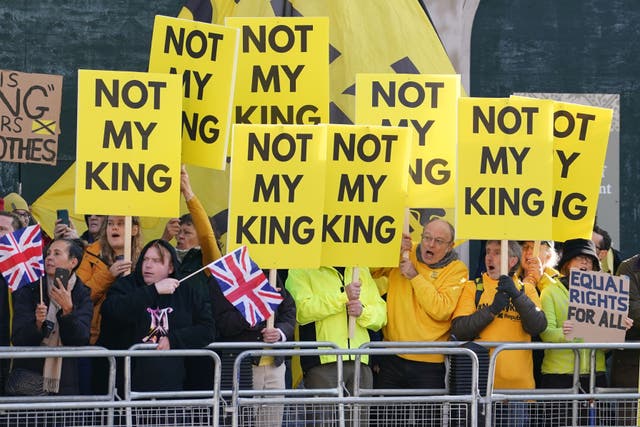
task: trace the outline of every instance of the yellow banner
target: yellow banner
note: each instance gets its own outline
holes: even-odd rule
[[[234,125],[229,206],[229,220],[227,238],[227,252],[246,244],[258,265],[263,268],[314,268],[320,266],[321,244],[320,225],[322,221],[326,148],[326,126],[304,125]]]
[[[551,101],[520,98],[459,98],[459,127],[456,210],[456,236],[461,239],[549,240],[551,236],[552,187],[553,105]]]
[[[329,40],[328,31],[329,23],[327,17],[263,18],[226,18],[226,25],[240,30],[240,49],[234,103],[234,123],[247,124],[316,124],[329,122],[329,69],[328,58]]]
[[[78,70],[78,116],[75,209],[76,213],[173,217],[178,215],[179,208],[181,80],[178,75],[112,71]]]
[[[398,127],[371,126],[328,125],[327,140],[327,168],[324,215],[322,230],[322,265],[341,266],[397,266],[401,242],[406,202],[408,176],[406,172],[409,160],[412,135],[410,129]]]
[[[606,154],[613,111],[608,109],[561,102],[554,102],[554,137],[553,182],[554,187],[553,202],[553,240],[560,241],[576,238],[591,239],[597,209],[600,186]]]
[[[158,73],[169,73],[181,76],[183,96],[182,103],[182,162],[208,168],[224,169],[226,165],[227,148],[232,120],[232,108],[239,36],[239,31],[233,28],[159,15],[155,17],[149,64],[149,72]]]
[[[461,90],[460,75],[373,74],[357,74],[356,79],[356,122],[362,124],[409,127],[414,135],[409,166],[408,205],[417,208],[437,207],[452,208],[455,203],[455,161],[457,134],[457,108]]]

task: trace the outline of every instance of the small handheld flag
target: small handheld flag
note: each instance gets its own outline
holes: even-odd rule
[[[249,256],[247,246],[242,247],[213,262],[207,266],[216,280],[226,298],[237,309],[241,312],[243,316],[252,327],[271,316],[284,298],[271,286],[263,272]]]
[[[35,281],[44,275],[44,268],[42,239],[41,230],[39,225],[35,225],[19,229],[13,232],[0,237],[0,271],[7,282],[10,290],[13,292],[25,285]]]

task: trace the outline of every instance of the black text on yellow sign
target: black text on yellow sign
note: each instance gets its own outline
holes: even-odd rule
[[[281,217],[269,215],[238,215],[236,225],[236,242],[246,241],[252,244],[290,243],[291,239],[298,244],[307,244],[315,238],[316,228],[311,217],[306,215]],[[321,228],[322,242],[330,241],[344,243],[369,243],[373,242],[388,243],[395,237],[395,231],[391,226],[395,220],[389,216],[330,215],[324,214]],[[261,139],[256,133],[250,133],[247,157],[249,161],[258,160],[266,162],[275,160],[281,162],[295,160],[301,162],[306,162],[310,134],[299,133],[294,135],[282,133],[272,138],[268,133]],[[367,134],[357,139],[352,133],[347,140],[337,133],[333,144],[332,155],[335,161],[344,156],[350,161],[358,160],[366,162],[371,162],[381,159],[386,162],[390,161],[392,145],[398,139],[397,135],[381,135]],[[296,203],[296,189],[305,177],[301,175],[273,174],[267,178],[262,174],[256,174],[252,202],[257,202]],[[386,180],[386,175],[357,174],[353,177],[342,172],[339,177],[338,201],[377,202],[381,188]]]
[[[400,106],[413,109],[422,108],[437,109],[439,105],[439,91],[445,87],[444,82],[437,82],[425,81],[421,83],[414,81],[399,82],[391,81],[385,85],[381,82],[373,81],[372,86],[372,106],[377,107],[383,104],[389,107]],[[431,185],[443,185],[450,180],[452,173],[447,160],[442,158],[432,158],[425,163],[425,159],[416,156],[414,164],[409,166],[409,174],[414,183],[418,185],[423,184],[423,176]],[[436,122],[432,119],[421,120],[411,119],[401,119],[394,123],[389,119],[382,119],[381,124],[385,126],[391,126],[410,127],[414,129],[417,135],[417,142],[420,147],[428,146],[427,134]]]
[[[206,32],[196,29],[187,32],[184,28],[179,28],[176,34],[176,28],[167,25],[166,29],[163,53],[168,54],[173,53],[180,56],[186,55],[195,59],[206,58],[213,62],[217,60],[218,43],[224,39],[224,35],[210,31]],[[214,114],[201,114],[197,112],[192,112],[190,117],[187,112],[182,111],[182,128],[192,141],[201,140],[207,144],[212,144],[218,140],[221,130],[217,127],[219,120]],[[213,73],[201,72],[197,70],[183,69],[182,77],[183,96],[188,99],[192,98],[202,100],[207,89],[207,85],[213,82]],[[178,69],[170,66],[169,73],[178,75]]]
[[[119,162],[99,162],[87,161],[86,167],[85,189],[90,190],[95,186],[102,190],[145,191],[147,188],[156,193],[162,193],[170,189],[172,180],[168,173],[169,169],[168,165],[159,163],[150,165],[145,163]],[[135,79],[123,82],[114,78],[109,82],[99,78],[95,80],[95,108],[128,108],[134,111],[149,106],[154,110],[159,110],[161,106],[162,92],[166,87],[166,82],[149,80],[145,81]],[[153,121],[145,123],[138,121],[123,120],[119,125],[113,120],[105,120],[102,132],[102,149],[111,150],[140,150],[145,151],[150,149],[149,144],[152,134],[158,123]]]
[[[286,54],[290,52],[307,52],[309,35],[313,29],[313,25],[276,25],[269,29],[266,25],[259,25],[257,29],[244,25],[242,29],[242,53],[250,52]],[[319,124],[318,106],[312,104],[294,105],[266,105],[236,105],[235,122],[241,124],[263,123],[268,124]],[[273,64],[264,69],[261,65],[255,64],[251,72],[250,93],[298,93],[299,80],[305,68],[304,64],[291,65],[287,64]]]
[[[507,214],[518,215],[539,216],[544,210],[544,202],[541,190],[535,187],[525,188],[485,187],[464,187],[464,208],[465,216],[474,213],[480,215],[503,215]],[[510,136],[523,129],[530,136],[534,131],[533,118],[538,112],[537,107],[524,107],[518,109],[510,105],[497,111],[492,105],[486,113],[477,105],[473,110],[473,134],[484,132],[491,134],[502,133]],[[480,159],[480,174],[522,175],[526,158],[531,147],[499,147],[484,145]],[[579,132],[579,140],[586,140],[589,122],[596,116],[578,114],[575,118],[569,111],[555,111],[554,116],[554,137],[559,138],[567,138],[574,132]],[[574,192],[564,195],[561,190],[556,190],[553,197],[552,216],[557,217],[560,212],[569,219],[579,220],[586,214],[586,206],[580,204],[586,200],[584,194]],[[558,158],[562,166],[561,178],[568,178],[570,166],[580,156],[578,152],[567,153],[560,149],[556,149],[553,154]],[[559,124],[561,119],[567,123],[562,128]]]

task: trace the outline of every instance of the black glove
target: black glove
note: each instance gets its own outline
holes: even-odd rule
[[[518,297],[522,292],[516,288],[514,281],[510,277],[505,275],[501,275],[499,279],[497,290],[506,293],[510,298],[514,299]]]
[[[508,295],[504,292],[496,292],[496,294],[492,303],[489,307],[490,312],[496,315],[508,306],[510,299]]]

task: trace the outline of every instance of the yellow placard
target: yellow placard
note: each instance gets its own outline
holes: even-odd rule
[[[322,230],[322,265],[339,266],[397,266],[401,243],[407,192],[407,171],[412,135],[409,128],[395,127],[355,125],[328,125],[327,140],[327,168],[324,215]]]
[[[608,109],[562,102],[554,102],[554,113],[553,202],[553,240],[560,241],[576,238],[591,239],[597,209],[600,186],[606,154],[613,111]]]
[[[181,80],[178,75],[94,70],[78,70],[78,114],[75,212],[79,214],[130,215],[169,217],[177,216],[179,211]]]
[[[415,208],[439,207],[446,208],[453,208],[455,203],[455,163],[457,132],[457,106],[461,91],[460,75],[372,74],[357,74],[356,79],[356,123],[362,124],[409,127],[413,132],[413,142],[409,167],[408,196],[408,205]]]
[[[328,33],[329,23],[327,17],[263,18],[234,17],[225,19],[226,26],[240,29],[240,46],[234,102],[234,122],[241,124],[316,124],[329,122],[329,65],[328,61],[329,39]]]
[[[239,36],[239,31],[233,28],[159,15],[155,17],[149,64],[149,72],[178,74],[182,80],[182,162],[215,169],[224,169],[226,165],[227,148],[232,120],[232,108]]]
[[[322,220],[326,147],[326,125],[234,125],[229,206],[229,218],[227,238],[227,252],[243,245],[248,246],[254,260],[261,268],[314,268],[320,266]]]
[[[552,187],[553,109],[552,101],[520,98],[459,98],[459,129],[456,203],[456,236],[461,239],[489,239],[546,240],[551,239]]]

